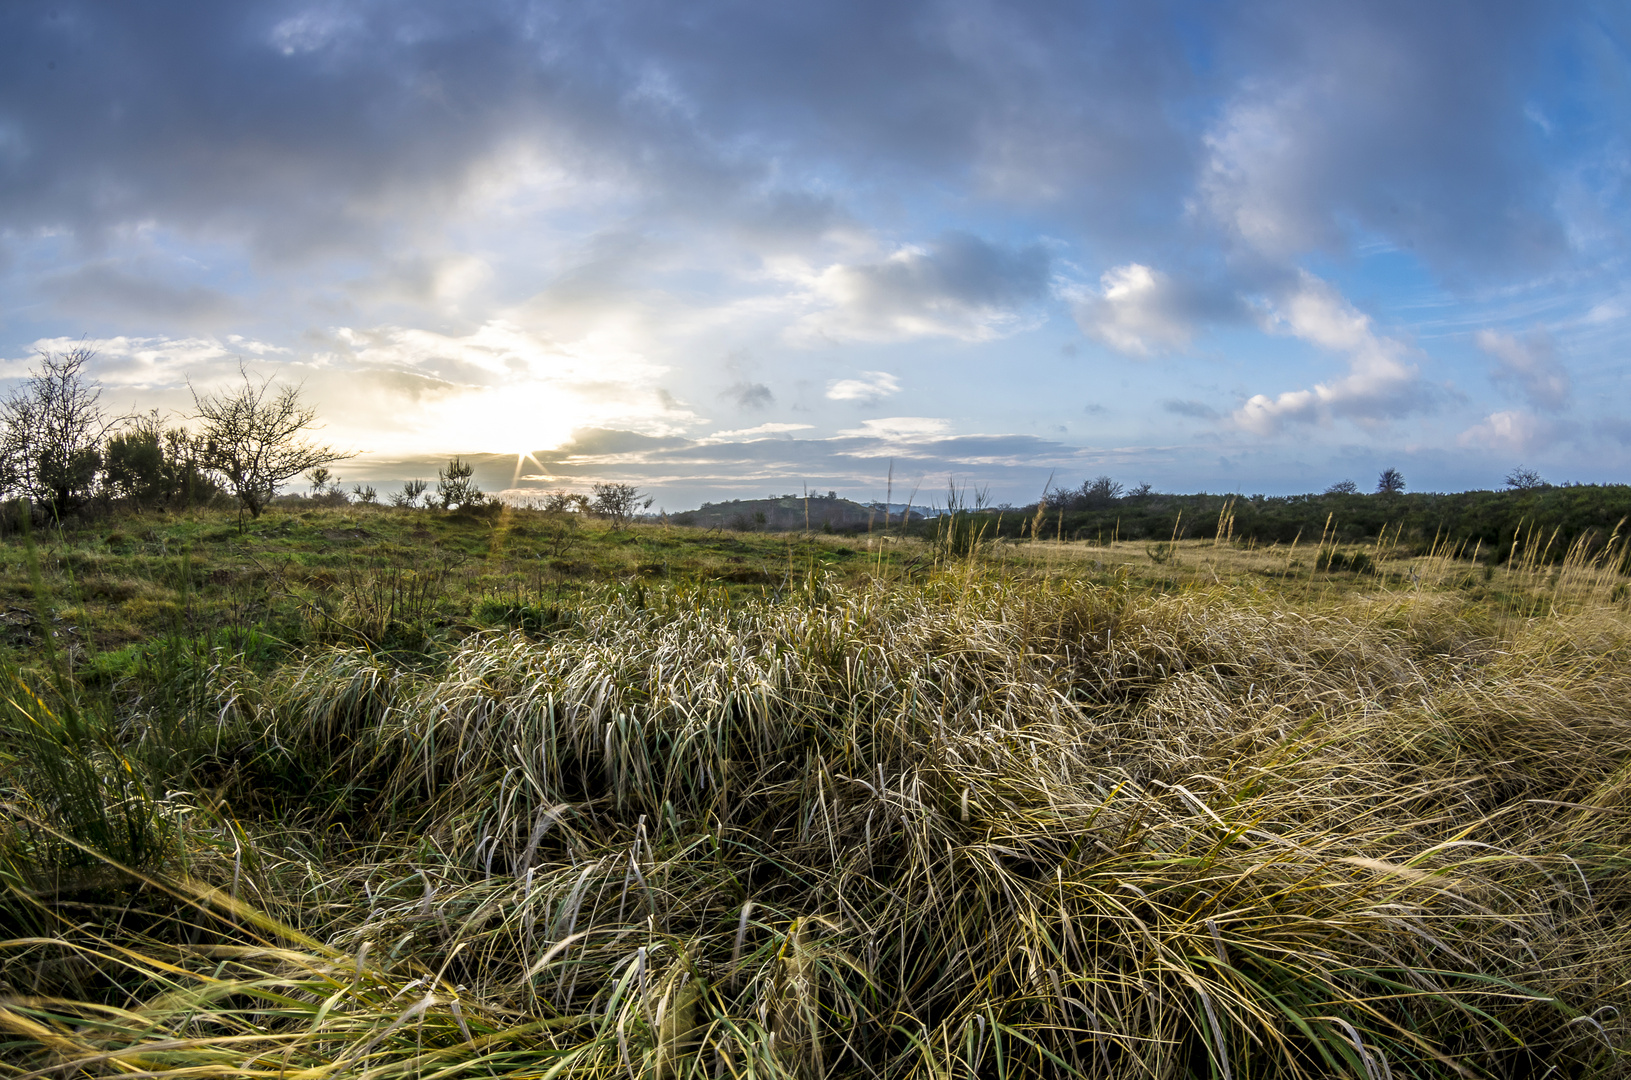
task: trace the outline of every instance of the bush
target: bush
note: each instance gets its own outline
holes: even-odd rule
[[[591,512],[610,521],[614,529],[621,529],[627,526],[640,509],[648,508],[654,500],[648,497],[642,503],[640,492],[632,485],[621,483],[595,483],[592,488],[593,495],[590,505]]]
[[[458,456],[449,460],[447,467],[438,471],[437,501],[444,510],[469,509],[477,507],[486,502],[486,497],[473,479],[474,466]]]

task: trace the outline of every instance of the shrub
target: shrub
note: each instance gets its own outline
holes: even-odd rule
[[[477,507],[486,502],[486,497],[473,479],[474,465],[455,455],[445,468],[438,471],[437,501],[444,510],[465,509]]]
[[[589,506],[592,512],[609,520],[614,529],[621,529],[627,526],[639,510],[648,508],[654,500],[648,497],[642,503],[640,492],[632,485],[624,483],[595,483],[592,488],[593,496]]]
[[[417,506],[421,497],[425,494],[428,488],[427,482],[421,479],[413,479],[404,483],[402,489],[390,496],[390,501],[393,506],[407,508],[412,508]]]

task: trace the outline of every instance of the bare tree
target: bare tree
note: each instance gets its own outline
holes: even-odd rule
[[[282,484],[307,471],[354,456],[304,439],[302,433],[316,424],[316,410],[301,403],[298,386],[273,387],[273,379],[265,378],[258,383],[242,370],[243,386],[216,395],[201,395],[191,387],[200,425],[201,466],[221,477],[240,504],[240,526],[244,509],[257,519]]]
[[[1404,491],[1406,486],[1403,474],[1396,468],[1390,467],[1383,470],[1378,479],[1377,492],[1383,494],[1396,494]]]
[[[590,508],[593,513],[609,519],[614,529],[623,529],[638,511],[649,507],[654,500],[648,497],[642,503],[640,493],[635,486],[628,484],[597,483],[592,486],[593,497]]]
[[[42,351],[40,366],[30,372],[28,380],[0,403],[0,487],[35,500],[56,520],[80,507],[92,493],[102,462],[102,442],[117,420],[105,417],[99,405],[100,389],[83,371],[95,351],[83,345],[62,355]]]
[[[1357,483],[1350,479],[1344,479],[1332,484],[1323,493],[1329,495],[1352,494],[1357,494],[1359,490]]]
[[[1519,465],[1506,476],[1505,483],[1509,489],[1518,490],[1530,490],[1547,486],[1540,474],[1535,470]]]

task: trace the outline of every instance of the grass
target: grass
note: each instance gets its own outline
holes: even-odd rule
[[[1483,567],[1445,550],[1407,560],[1373,544],[1363,573],[1319,568],[1319,545],[1263,550],[1181,540],[1157,562],[1144,546],[968,542],[951,555],[921,541],[583,532],[574,559],[602,569],[540,588],[518,581],[536,531],[442,568],[445,552],[482,534],[446,519],[383,514],[362,526],[398,553],[285,547],[290,584],[255,607],[209,577],[242,566],[225,551],[143,576],[128,562],[91,566],[72,537],[36,549],[35,631],[71,608],[86,613],[77,660],[37,631],[7,667],[0,1070],[12,1075],[831,1077],[1624,1075],[1631,891],[1631,632],[1618,565],[1604,556]],[[69,574],[150,583],[101,608],[67,591]],[[782,571],[773,585],[726,581],[738,550]],[[98,652],[98,617],[156,635]],[[144,625],[122,607],[157,599],[176,609]],[[661,549],[682,572],[623,575]],[[296,516],[291,539],[338,526]]]

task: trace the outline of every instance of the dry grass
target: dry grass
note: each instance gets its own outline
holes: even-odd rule
[[[1120,549],[1089,551],[1164,579],[1154,588],[1110,564],[1087,580],[1067,569],[1082,549],[1034,546],[997,570],[964,562],[919,585],[842,585],[816,577],[780,602],[727,603],[704,587],[585,601],[568,632],[474,636],[443,663],[415,669],[354,646],[317,648],[267,681],[223,669],[216,699],[236,701],[261,753],[301,761],[347,797],[239,822],[229,811],[237,789],[155,796],[172,852],[151,870],[122,872],[102,860],[49,884],[22,861],[55,824],[45,790],[12,803],[14,834],[0,1068],[20,1075],[511,1076],[1196,1076],[1619,1075],[1626,1072],[1628,821],[1631,817],[1631,631],[1609,579],[1528,583],[1565,599],[1531,618],[1431,582],[1339,588],[1312,578],[1288,597],[1264,572],[1287,554],[1180,547],[1176,566]]]

